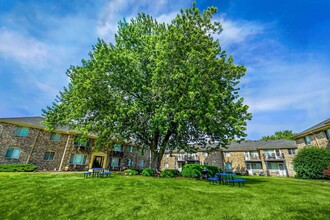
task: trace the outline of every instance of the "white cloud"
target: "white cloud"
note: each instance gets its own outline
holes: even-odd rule
[[[22,34],[16,32],[4,29],[0,29],[0,55],[8,59],[12,59],[21,64],[26,65],[32,65],[43,66],[48,57],[49,53],[49,49],[47,45],[28,36],[20,35]]]
[[[165,0],[155,2],[151,2],[148,0],[142,0],[138,1],[132,0],[113,0],[108,3],[100,13],[96,30],[98,35],[102,38],[107,41],[114,42],[114,35],[117,30],[117,26],[119,21],[125,18],[127,22],[132,18],[136,17],[140,13],[145,13],[151,15],[159,21],[168,23],[174,18],[181,8],[189,7],[191,3],[187,1],[179,2],[172,4],[171,1]]]

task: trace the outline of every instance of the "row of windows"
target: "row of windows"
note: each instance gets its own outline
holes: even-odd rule
[[[311,145],[311,139],[309,135],[308,135],[304,137],[305,144],[307,145]],[[328,129],[324,131],[325,137],[326,135],[327,140],[330,140],[330,129]]]
[[[110,165],[112,167],[119,167],[120,165],[120,159],[118,158],[111,158]],[[126,161],[126,165],[127,167],[131,167],[133,165],[132,160],[133,159],[127,159]],[[141,160],[139,164],[139,165],[142,169],[145,165],[145,161],[143,160]]]
[[[19,148],[10,148],[6,150],[5,158],[16,159],[18,159],[20,155],[21,149]],[[48,151],[50,152],[46,152],[44,156],[44,160],[54,160],[55,152]]]
[[[259,152],[255,151],[251,151],[249,152],[244,152],[244,156],[257,157],[259,157]],[[288,149],[288,154],[293,155],[297,154],[296,153],[296,149],[295,148],[292,148]],[[263,151],[267,154],[269,154],[273,153],[277,150],[273,151],[275,150],[265,150]],[[224,152],[224,157],[230,157],[230,152]],[[278,152],[280,152],[279,149]]]

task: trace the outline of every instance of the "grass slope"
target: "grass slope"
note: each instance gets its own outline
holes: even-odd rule
[[[235,187],[211,185],[208,182],[181,178],[175,179],[157,178],[138,176],[127,176],[115,175],[110,178],[96,179],[84,179],[82,174],[62,173],[0,173],[0,219],[144,219],[232,219],[329,219],[330,213],[330,181],[322,180],[305,180],[289,178],[255,177],[246,177],[247,183],[245,187]]]

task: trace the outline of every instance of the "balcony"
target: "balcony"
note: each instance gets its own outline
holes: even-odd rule
[[[258,154],[258,156],[246,155],[245,155],[244,159],[245,157],[245,161],[260,161],[261,160],[259,156]]]
[[[178,162],[183,161],[181,162],[188,161],[199,161],[199,156],[195,155],[186,155],[182,156],[178,156],[176,157],[177,161],[180,161]]]
[[[267,161],[283,161],[284,159],[284,155],[282,154],[268,153],[270,154],[264,154],[264,160]]]

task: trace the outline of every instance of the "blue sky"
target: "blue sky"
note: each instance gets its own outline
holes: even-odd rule
[[[215,5],[220,10],[213,19],[222,22],[224,30],[219,37],[223,48],[234,57],[236,63],[247,67],[247,74],[241,81],[241,94],[250,108],[254,118],[248,123],[248,139],[258,139],[262,136],[272,134],[276,131],[288,129],[299,132],[317,123],[330,117],[330,1],[286,0],[206,0],[197,2],[197,7],[204,9],[208,6]],[[41,110],[51,103],[61,89],[69,83],[65,74],[70,65],[79,65],[82,58],[88,58],[88,53],[99,37],[107,41],[112,41],[119,20],[135,17],[139,12],[144,12],[163,22],[168,22],[183,8],[190,7],[192,1],[150,0],[83,0],[60,0],[46,1],[28,0],[16,1],[2,0],[0,4],[0,117],[36,116],[41,114]]]

